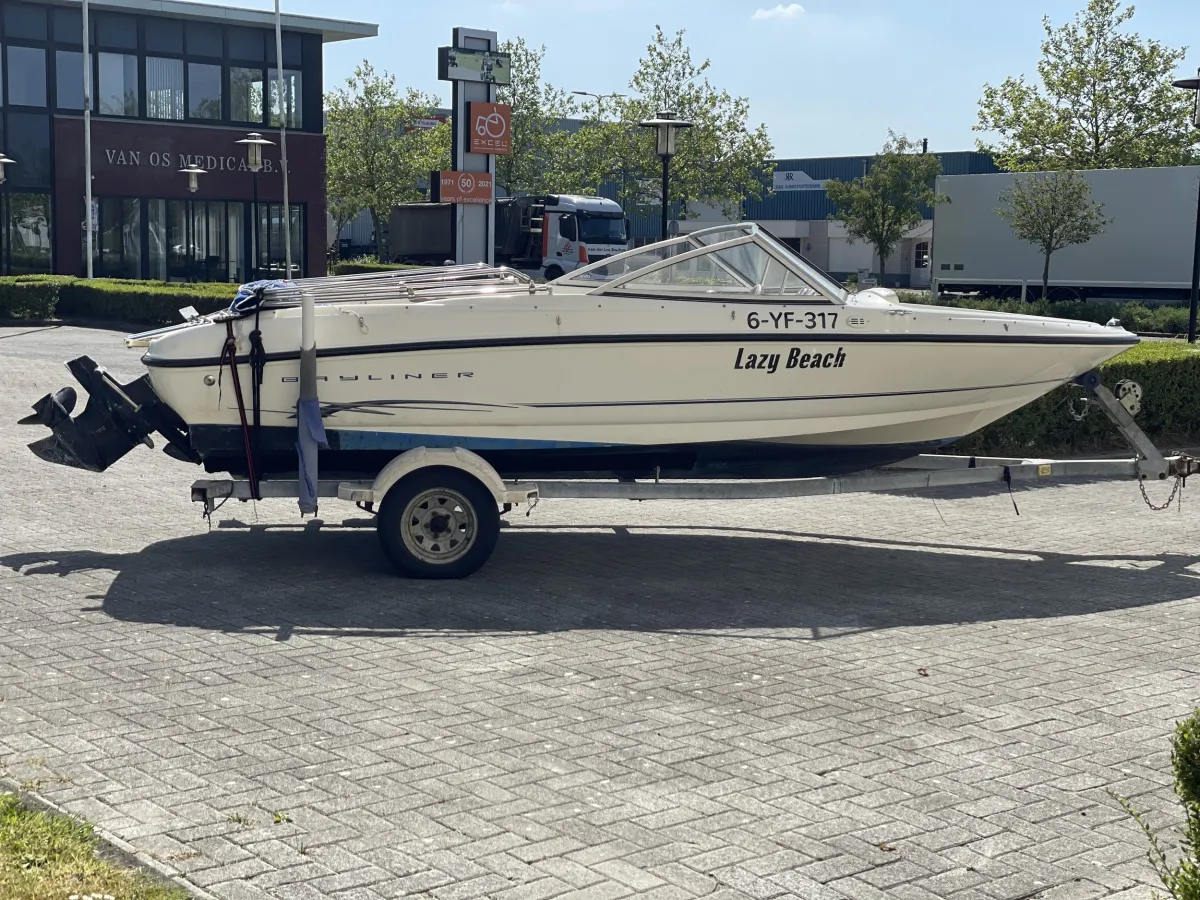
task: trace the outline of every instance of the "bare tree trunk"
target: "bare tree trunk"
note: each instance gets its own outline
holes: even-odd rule
[[[1042,300],[1046,301],[1048,297],[1048,287],[1051,253],[1046,253],[1044,257],[1043,282]]]
[[[377,261],[381,263],[389,262],[385,257],[386,250],[384,237],[380,227],[380,217],[376,209],[371,208],[370,212],[372,219],[376,245],[376,253]]]
[[[881,253],[880,254],[880,261],[879,284],[882,287],[886,287],[886,265],[888,257]]]

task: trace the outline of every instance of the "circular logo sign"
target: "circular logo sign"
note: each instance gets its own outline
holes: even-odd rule
[[[503,116],[496,112],[494,112],[485,117],[480,115],[477,119],[476,126],[477,134],[495,139],[504,136],[507,130],[507,125]]]
[[[469,194],[473,192],[475,188],[475,180],[472,174],[466,173],[461,173],[459,179],[458,187],[461,192],[465,194]]]

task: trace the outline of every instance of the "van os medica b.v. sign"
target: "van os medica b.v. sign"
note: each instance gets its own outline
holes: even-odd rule
[[[189,154],[166,151],[151,151],[104,148],[99,157],[99,161],[115,167],[129,167],[171,170],[175,171],[195,165],[209,172],[251,172],[246,157],[235,155]],[[278,161],[263,156],[261,173],[268,174],[281,171]]]

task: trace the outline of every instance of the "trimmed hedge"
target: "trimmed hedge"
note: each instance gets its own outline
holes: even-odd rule
[[[336,261],[329,266],[329,274],[337,276],[391,271],[418,267],[406,264],[395,264],[381,263],[371,257],[360,257],[355,259]]]
[[[1175,335],[1187,333],[1189,310],[1187,306],[1169,305],[1150,307],[1137,302],[1080,301],[1045,301],[1038,299],[1024,302],[1019,299],[998,299],[975,297],[937,297],[926,293],[898,291],[900,302],[959,308],[971,308],[1002,312],[1046,316],[1094,322],[1104,324],[1115,318],[1128,330],[1137,332]]]
[[[1160,448],[1200,444],[1200,352],[1181,342],[1153,341],[1139,344],[1100,367],[1104,383],[1110,388],[1125,378],[1137,382],[1143,388],[1142,411],[1137,417],[1138,424]],[[1070,409],[1083,410],[1085,391],[1068,384],[952,445],[947,452],[963,454],[1024,456],[1077,455],[1128,448],[1122,437],[1101,411],[1092,409],[1081,422],[1073,417]]]
[[[173,283],[116,279],[82,279],[71,276],[17,276],[0,278],[0,319],[47,319],[66,317],[152,325],[169,325],[181,321],[178,310],[193,305],[201,314],[215,312],[228,306],[236,294],[237,285],[225,283]]]

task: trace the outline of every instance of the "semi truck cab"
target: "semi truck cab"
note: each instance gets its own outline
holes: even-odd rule
[[[549,281],[581,266],[624,251],[629,248],[628,221],[618,203],[602,197],[573,195],[541,195],[497,200],[496,229],[496,261],[528,268],[538,267]]]

